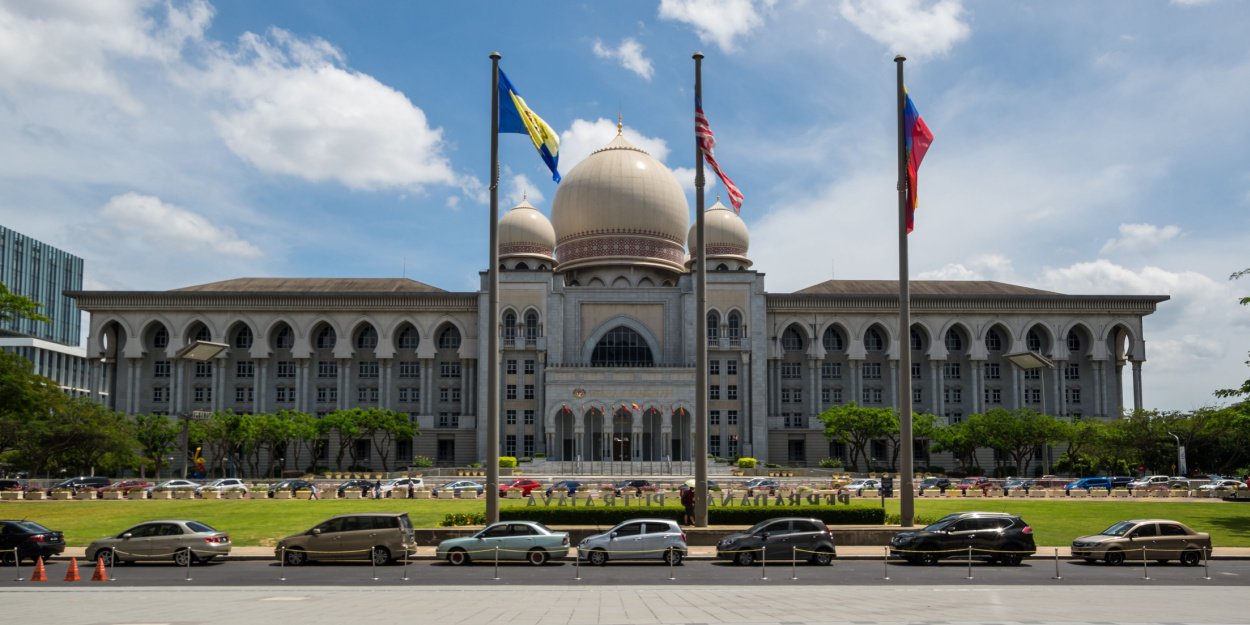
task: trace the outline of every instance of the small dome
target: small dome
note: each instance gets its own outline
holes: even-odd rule
[[[608,145],[593,153],[571,170],[560,184],[552,206],[552,219],[557,239],[555,252],[561,270],[608,265],[649,266],[674,271],[682,271],[689,208],[682,188],[670,170],[657,160],[619,135]]]
[[[501,259],[512,257],[536,257],[554,265],[553,253],[556,239],[552,225],[545,216],[525,199],[514,207],[500,219],[498,231],[499,253]]]
[[[707,235],[706,253],[709,261],[716,259],[732,259],[750,266],[751,262],[747,257],[749,246],[749,235],[746,225],[736,213],[718,201],[705,211],[705,228]],[[688,234],[690,245],[690,257],[692,261],[696,255],[697,239],[696,224],[692,225]]]

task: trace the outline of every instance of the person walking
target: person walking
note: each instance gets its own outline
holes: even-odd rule
[[[373,487],[374,499],[381,499],[382,497],[381,484],[381,480],[376,480]]]
[[[694,525],[695,521],[695,495],[693,487],[688,487],[682,490],[681,496],[681,500],[684,510],[683,524],[688,525]]]
[[[320,499],[317,485],[310,482],[310,490],[311,492],[309,500],[311,501]]]

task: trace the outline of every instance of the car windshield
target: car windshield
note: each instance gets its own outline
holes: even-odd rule
[[[28,532],[37,533],[45,533],[53,531],[33,521],[20,521],[15,523],[16,526]]]
[[[186,525],[194,532],[201,533],[215,533],[218,531],[205,524],[194,521],[188,521]]]
[[[749,529],[744,533],[748,534],[756,534],[773,521],[768,520],[756,524]]]
[[[955,521],[959,517],[956,515],[949,515],[923,528],[923,531],[934,532],[941,531],[945,529]]]
[[[1114,524],[1102,532],[1101,532],[1102,535],[1116,536],[1123,536],[1133,528],[1137,524],[1127,521],[1123,521]]]

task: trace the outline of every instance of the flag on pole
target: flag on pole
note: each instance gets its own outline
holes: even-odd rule
[[[914,216],[917,206],[917,191],[918,169],[934,137],[919,113],[904,87],[905,104],[904,111],[904,132],[907,169],[908,169],[907,182],[906,228],[908,233],[912,232],[914,225]]]
[[[716,141],[713,133],[703,111],[700,98],[696,98],[695,117],[695,128],[697,143],[707,163],[717,175],[725,186],[731,203],[736,213],[740,213],[741,208],[744,197],[736,185],[723,171],[714,157],[713,151]]]
[[[525,101],[511,84],[504,72],[499,70],[499,133],[507,133],[528,134],[543,160],[552,172],[554,181],[558,183],[562,180],[558,170],[559,137],[555,131],[540,117],[529,108]]]
[[[631,403],[631,407],[633,411],[637,411],[640,409],[639,408],[638,404],[634,403]]]

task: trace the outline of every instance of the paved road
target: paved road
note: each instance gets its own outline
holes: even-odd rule
[[[1032,559],[1018,567],[974,562],[970,569],[965,561],[945,561],[935,566],[892,563],[884,567],[879,560],[842,560],[826,568],[804,563],[743,567],[717,561],[690,561],[672,568],[662,563],[611,563],[606,567],[576,566],[571,562],[556,562],[538,568],[522,563],[501,563],[497,571],[490,562],[458,567],[432,560],[375,568],[366,563],[311,564],[299,567],[282,567],[274,561],[217,562],[183,569],[167,563],[129,564],[111,568],[109,588],[166,586],[205,587],[363,586],[367,587],[452,585],[457,587],[562,586],[639,586],[652,585],[769,587],[806,586],[971,586],[975,585],[1068,587],[1077,586],[1178,586],[1250,588],[1250,560],[1212,561],[1209,580],[1204,578],[1205,568],[1149,564],[1145,571],[1140,564],[1117,567],[1066,560],[1058,561],[1059,580],[1053,579],[1056,569],[1054,560]],[[0,588],[67,587],[100,586],[97,581],[63,582],[68,563],[57,560],[47,566],[48,583],[17,582],[11,569],[0,569]],[[84,565],[79,573],[89,581],[92,568]],[[23,577],[30,578],[30,566],[23,568]]]

